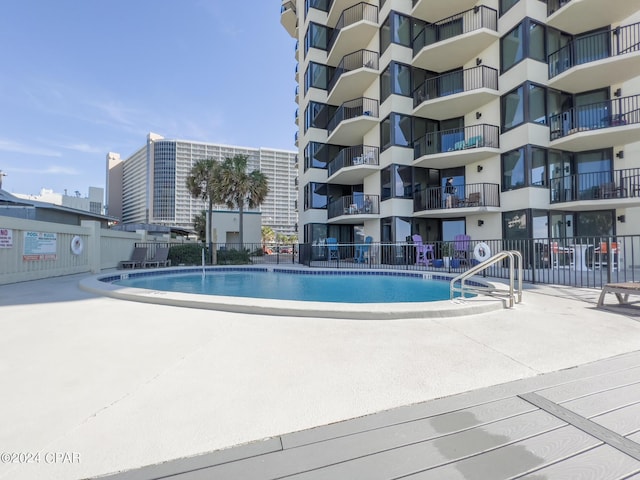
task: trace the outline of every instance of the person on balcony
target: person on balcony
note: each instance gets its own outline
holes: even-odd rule
[[[444,189],[445,198],[445,202],[446,208],[452,208],[453,206],[454,197],[456,192],[456,187],[453,186],[453,177],[448,177]]]

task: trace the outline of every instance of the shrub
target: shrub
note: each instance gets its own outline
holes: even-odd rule
[[[217,253],[217,265],[228,265],[249,264],[250,260],[249,251],[245,249],[240,251],[235,249],[229,250],[219,250]]]
[[[171,261],[171,265],[175,266],[183,264],[186,265],[202,265],[202,250],[203,246],[199,244],[181,244],[177,245],[171,246],[168,257]],[[205,247],[205,258],[208,258],[206,249]]]

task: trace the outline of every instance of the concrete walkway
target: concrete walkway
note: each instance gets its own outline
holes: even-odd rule
[[[90,478],[196,455],[431,400],[573,367],[637,350],[640,343],[640,325],[635,309],[595,310],[598,291],[545,286],[528,289],[515,309],[455,318],[378,321],[279,317],[226,313],[122,301],[85,293],[77,287],[82,275],[0,286],[0,364],[1,381],[0,409],[4,419],[0,434],[0,451],[27,454],[0,463],[0,479],[73,479]],[[33,456],[31,463],[18,463]]]

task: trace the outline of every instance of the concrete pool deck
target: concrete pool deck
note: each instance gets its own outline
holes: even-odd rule
[[[187,457],[453,395],[533,377],[637,351],[640,347],[640,325],[637,311],[630,308],[595,309],[599,290],[548,286],[526,286],[523,302],[510,309],[461,317],[384,320],[349,320],[255,315],[123,301],[79,290],[79,281],[88,276],[78,275],[0,286],[0,370],[2,376],[0,452],[42,453],[39,461],[26,464],[0,462],[0,479],[78,479],[94,477]]]

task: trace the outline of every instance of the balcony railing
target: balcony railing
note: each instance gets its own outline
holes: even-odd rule
[[[550,197],[551,203],[558,203],[583,200],[593,200],[640,197],[640,168],[626,169],[568,175],[551,179]]]
[[[329,136],[342,121],[364,116],[378,117],[378,109],[379,105],[377,100],[363,97],[345,102],[339,107],[329,121],[327,127]]]
[[[550,132],[550,139],[553,140],[582,131],[594,130],[640,123],[640,95],[628,96],[572,108],[549,118]]]
[[[547,16],[549,16],[556,12],[556,11],[564,6],[569,3],[570,3],[571,0],[547,0]]]
[[[432,132],[425,135],[414,142],[414,160],[426,155],[431,155],[441,153],[458,151],[459,152],[469,149],[486,147],[499,148],[499,127],[493,125],[482,124],[462,128]]]
[[[610,30],[589,35],[576,39],[548,56],[548,70],[550,79],[562,73],[575,66],[629,53],[640,51],[640,23],[619,27]]]
[[[333,218],[344,215],[379,214],[379,195],[359,194],[354,195],[344,196],[328,204],[328,218]]]
[[[414,107],[419,106],[424,101],[468,91],[484,88],[498,90],[498,71],[494,68],[482,65],[468,69],[449,73],[428,79],[415,90],[413,95],[414,101]]]
[[[486,183],[474,183],[454,186],[454,192],[447,192],[443,186],[432,187],[428,187],[414,193],[414,212],[430,210],[453,208],[484,207],[500,207],[500,189],[498,184]]]
[[[362,145],[341,149],[338,154],[328,165],[328,176],[332,175],[341,169],[346,167],[364,165],[379,165],[379,151],[378,147]]]
[[[283,13],[287,10],[291,10],[295,13],[296,11],[295,2],[290,0],[286,1],[284,1],[281,6],[281,13]]]
[[[484,28],[486,28],[497,31],[498,13],[496,10],[485,6],[476,6],[474,8],[439,21],[431,24],[428,24],[417,33],[413,40],[413,51],[414,57],[423,47],[467,33]]]
[[[327,51],[330,52],[334,44],[342,29],[360,21],[369,21],[376,24],[378,23],[378,7],[367,3],[363,2],[347,9],[342,13],[333,31],[328,44]]]
[[[330,93],[340,77],[345,73],[362,68],[370,68],[376,70],[379,68],[379,54],[376,52],[368,50],[361,50],[345,56],[336,68],[328,85],[328,90]]]

